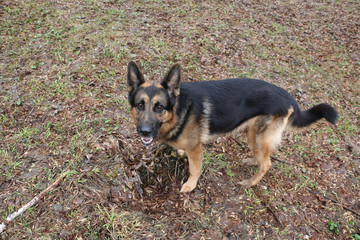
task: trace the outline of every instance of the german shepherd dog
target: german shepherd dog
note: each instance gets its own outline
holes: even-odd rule
[[[177,63],[171,68],[163,80],[158,83],[146,82],[137,64],[131,60],[128,65],[128,71],[127,80],[129,88],[128,100],[131,106],[131,114],[137,126],[137,131],[144,145],[149,145],[154,141],[167,144],[181,152],[185,152],[188,157],[190,174],[188,179],[181,188],[181,192],[190,192],[195,188],[201,173],[202,163],[202,145],[210,140],[220,136],[235,132],[242,129],[247,129],[248,141],[254,155],[254,159],[245,159],[241,162],[248,165],[259,165],[259,171],[251,178],[239,183],[244,186],[253,186],[259,182],[271,166],[270,156],[280,142],[283,131],[287,128],[299,128],[307,126],[323,117],[334,126],[338,115],[335,109],[326,103],[322,103],[307,110],[302,111],[294,98],[285,90],[270,83],[260,80],[241,78],[212,81],[205,81],[179,84],[181,80],[180,67]]]

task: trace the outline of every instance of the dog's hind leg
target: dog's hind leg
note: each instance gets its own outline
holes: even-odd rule
[[[270,157],[271,153],[275,150],[277,145],[281,143],[281,137],[290,116],[294,109],[290,108],[286,116],[265,116],[258,118],[249,125],[248,135],[249,139],[249,143],[252,148],[254,155],[255,159],[259,165],[259,171],[251,178],[247,180],[240,182],[241,185],[246,186],[253,186],[257,184],[271,167],[271,162]]]
[[[260,139],[261,142],[258,147],[257,147],[253,149],[254,155],[256,161],[259,165],[259,169],[257,173],[251,178],[240,182],[241,185],[246,186],[253,186],[257,184],[263,177],[270,168],[271,166],[270,156],[271,152],[271,146],[267,143],[265,139]]]
[[[189,162],[189,169],[190,175],[186,183],[184,183],[180,191],[183,192],[189,192],[193,190],[196,186],[199,178],[201,174],[202,162],[202,145],[200,142],[196,147],[190,150],[185,149],[185,153],[187,154]]]
[[[256,132],[254,128],[250,125],[247,132],[248,142],[250,149],[254,151],[254,150],[256,146]],[[253,158],[246,158],[241,160],[241,163],[245,165],[254,166],[258,165],[258,162],[256,158],[255,157]]]

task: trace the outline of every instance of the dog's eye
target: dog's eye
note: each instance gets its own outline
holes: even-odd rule
[[[157,112],[160,112],[164,110],[164,107],[161,105],[157,105],[155,108]]]
[[[141,102],[137,104],[138,111],[139,110],[143,110],[144,108],[144,104]]]

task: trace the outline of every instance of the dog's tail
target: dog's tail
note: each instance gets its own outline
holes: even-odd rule
[[[291,118],[291,126],[300,128],[301,127],[305,127],[323,118],[324,118],[329,122],[335,126],[336,126],[336,121],[338,117],[338,114],[335,108],[334,108],[328,104],[324,103],[321,103],[307,110],[303,110],[302,112],[299,108],[299,110],[294,112]]]

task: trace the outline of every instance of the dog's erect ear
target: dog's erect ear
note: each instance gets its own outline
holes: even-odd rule
[[[129,92],[131,92],[133,91],[144,82],[144,78],[139,68],[135,62],[131,61],[128,64],[128,78]]]
[[[171,68],[164,79],[161,84],[165,89],[167,89],[171,97],[175,97],[179,95],[180,94],[180,90],[181,72],[181,68],[179,64],[176,64],[171,67]]]

